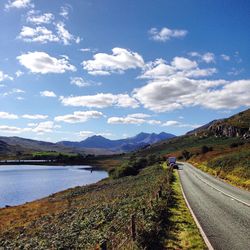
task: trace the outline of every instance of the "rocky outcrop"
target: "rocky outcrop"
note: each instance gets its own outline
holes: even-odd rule
[[[226,123],[215,123],[208,127],[208,131],[218,137],[240,137],[245,139],[250,138],[250,128],[241,128],[230,125]]]

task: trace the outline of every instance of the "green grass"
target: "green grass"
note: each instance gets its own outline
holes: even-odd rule
[[[197,227],[189,210],[186,205],[184,198],[183,198],[180,186],[180,181],[179,176],[175,170],[174,175],[174,180],[172,184],[172,191],[173,189],[172,199],[173,199],[169,209],[170,218],[169,219],[170,223],[170,227],[168,233],[166,243],[165,245],[166,249],[207,249],[207,248],[201,236]]]
[[[131,215],[135,213],[136,217],[137,236],[135,244],[140,249],[160,249],[154,247],[160,244],[160,229],[159,224],[166,208],[167,204],[164,198],[156,199],[156,195],[161,185],[166,196],[170,189],[168,178],[168,172],[162,169],[161,165],[156,165],[145,168],[137,176],[130,176],[114,180],[110,179],[106,179],[96,184],[80,187],[73,188],[56,194],[42,200],[26,204],[22,206],[0,210],[0,247],[14,249],[17,245],[19,248],[40,249],[97,249],[98,244],[107,238],[108,245],[112,244],[113,248],[118,250],[119,243],[128,238],[124,248],[132,244],[131,236],[129,228],[131,224]]]
[[[75,156],[78,154],[63,153],[56,152],[50,151],[52,152],[35,152],[31,155],[34,157],[46,157],[51,156],[55,157],[60,155],[59,154],[63,155],[64,156]]]

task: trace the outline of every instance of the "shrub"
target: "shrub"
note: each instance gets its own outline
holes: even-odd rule
[[[209,147],[205,145],[201,147],[201,153],[204,154],[208,152],[213,150],[213,148],[211,147]]]

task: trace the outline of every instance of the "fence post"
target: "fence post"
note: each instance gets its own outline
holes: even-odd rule
[[[134,213],[131,217],[131,232],[132,240],[135,241],[136,239],[136,217]]]
[[[142,212],[145,217],[146,211],[146,209],[144,208],[142,208]]]
[[[158,195],[160,199],[162,196],[162,191],[161,188],[158,192]]]
[[[100,248],[102,250],[107,250],[107,241],[105,240],[101,243]]]

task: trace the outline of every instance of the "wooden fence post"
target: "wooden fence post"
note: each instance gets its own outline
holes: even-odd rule
[[[131,217],[131,232],[132,240],[135,241],[136,239],[136,217],[134,213]]]
[[[146,211],[146,209],[144,208],[142,208],[142,212],[145,217]]]
[[[105,240],[101,243],[100,248],[102,250],[107,250],[107,241]]]

